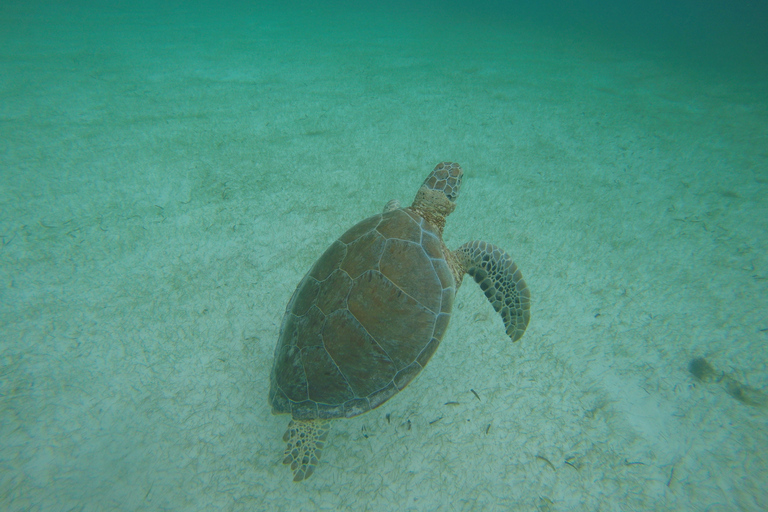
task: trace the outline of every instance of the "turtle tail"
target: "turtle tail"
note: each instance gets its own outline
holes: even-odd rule
[[[330,420],[318,419],[309,420],[291,420],[282,439],[287,443],[283,464],[289,465],[294,475],[293,480],[297,482],[309,478],[313,473],[319,461],[330,427]]]
[[[509,254],[497,246],[481,241],[472,241],[463,245],[455,252],[456,258],[463,270],[473,278],[478,283],[496,312],[501,315],[507,333],[513,342],[519,340],[524,333],[530,319],[530,293],[520,271]]]

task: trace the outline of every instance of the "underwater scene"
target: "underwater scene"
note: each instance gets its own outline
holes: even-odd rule
[[[0,511],[490,511],[768,511],[768,6],[756,1],[459,0],[367,1],[2,1],[0,14]]]

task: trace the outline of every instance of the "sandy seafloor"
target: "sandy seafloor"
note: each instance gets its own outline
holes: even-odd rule
[[[741,66],[723,51],[718,62],[601,35],[599,25],[574,27],[459,7],[299,3],[291,5],[177,3],[165,6],[2,2],[0,45],[0,511],[309,510],[759,511],[768,509],[768,408],[736,401],[719,382],[698,382],[687,369],[690,359],[704,356],[717,371],[763,397],[768,387],[768,82],[754,61]],[[272,416],[266,399],[273,353],[284,308],[298,281],[327,245],[355,222],[379,211],[391,197],[408,204],[427,173],[441,160],[459,161],[465,171],[464,189],[444,235],[449,248],[479,237],[511,252],[533,292],[532,322],[521,342],[506,340],[500,321],[471,279],[460,289],[449,332],[429,365],[408,388],[375,411],[335,423],[316,475],[298,485],[281,463],[286,416]]]

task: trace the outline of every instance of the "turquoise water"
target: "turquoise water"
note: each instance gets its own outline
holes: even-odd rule
[[[0,17],[0,510],[110,510],[765,510],[768,506],[768,410],[763,403],[768,384],[768,241],[768,13],[756,2],[542,2],[535,8],[498,1],[463,1],[397,3],[331,2],[152,3],[2,2]],[[272,356],[286,302],[304,273],[336,237],[395,198],[407,205],[434,164],[444,160],[459,161],[465,172],[462,194],[444,232],[448,248],[482,238],[512,253],[533,294],[532,321],[522,341],[510,345],[499,320],[471,279],[459,290],[449,332],[429,365],[403,392],[364,416],[335,422],[315,476],[297,485],[282,463],[287,416],[271,416],[267,400]],[[705,357],[715,374],[691,370],[696,357]]]

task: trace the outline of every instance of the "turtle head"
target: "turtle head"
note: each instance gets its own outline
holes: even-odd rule
[[[418,191],[411,208],[441,229],[445,223],[445,219],[455,208],[455,202],[459,195],[463,172],[459,164],[450,162],[440,162],[426,179]]]
[[[462,179],[463,172],[458,163],[448,162],[440,162],[434,169],[426,179],[422,186],[432,190],[440,192],[449,200],[454,204],[459,195]]]

